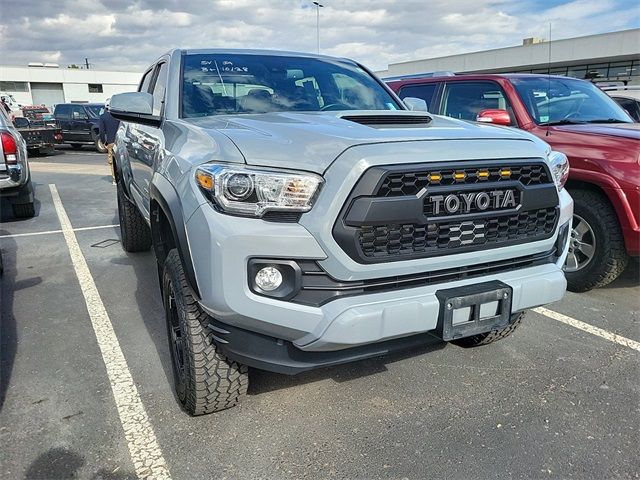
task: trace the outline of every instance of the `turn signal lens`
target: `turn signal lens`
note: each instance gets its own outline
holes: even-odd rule
[[[209,174],[198,169],[195,176],[197,182],[201,188],[208,190],[213,190],[213,177]]]
[[[507,178],[511,176],[511,170],[509,169],[504,168],[500,170],[500,175],[503,177]]]
[[[479,179],[483,180],[489,178],[489,172],[486,170],[480,170],[482,171],[478,171],[477,175]]]
[[[438,173],[431,173],[429,176],[429,181],[432,182],[440,182],[441,178],[442,178],[440,174]]]

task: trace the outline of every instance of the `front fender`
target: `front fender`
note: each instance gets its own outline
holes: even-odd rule
[[[150,219],[154,248],[158,262],[163,262],[169,252],[164,249],[165,242],[162,241],[162,227],[160,214],[162,213],[167,220],[169,225],[174,244],[178,251],[189,284],[196,296],[200,297],[186,232],[182,203],[173,185],[163,176],[156,172],[150,185]]]

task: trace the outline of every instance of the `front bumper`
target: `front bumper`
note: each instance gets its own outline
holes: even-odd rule
[[[326,252],[307,229],[300,224],[272,223],[260,220],[222,215],[206,203],[201,205],[187,221],[187,234],[203,308],[222,324],[289,342],[298,349],[310,352],[329,352],[407,337],[434,330],[437,325],[439,309],[438,290],[497,280],[502,281],[513,289],[512,311],[516,312],[560,300],[565,293],[566,283],[562,269],[566,254],[566,241],[556,262],[475,278],[340,298],[318,307],[298,304],[257,295],[250,290],[246,265],[250,258],[307,259],[322,261],[335,252]],[[469,265],[483,261],[488,255],[510,258],[553,249],[557,233],[551,239],[519,246],[494,249],[483,254],[482,260],[465,254],[453,255],[448,259],[450,264]],[[564,190],[560,196],[560,214],[558,229],[571,220],[573,202]],[[415,267],[419,262],[422,271],[437,270],[431,259],[399,263],[411,263],[413,272],[419,271]]]

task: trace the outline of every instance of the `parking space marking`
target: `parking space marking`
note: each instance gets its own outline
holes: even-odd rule
[[[635,341],[584,322],[562,314],[542,307],[532,309],[535,312],[561,322],[579,329],[618,344],[635,350],[640,352],[640,342]]]
[[[11,238],[32,236],[54,234],[63,233],[63,230],[51,230],[49,231],[35,232],[15,234],[0,235],[0,239],[5,238]],[[121,224],[114,224],[110,225],[104,225],[89,227],[82,227],[74,228],[71,230],[75,232],[82,231],[87,231],[101,229],[119,227]]]
[[[110,320],[91,274],[55,185],[49,184],[54,205],[71,258],[85,301],[89,315],[108,375],[117,409],[137,476],[146,479],[171,479],[170,473],[151,424],[134,382]]]

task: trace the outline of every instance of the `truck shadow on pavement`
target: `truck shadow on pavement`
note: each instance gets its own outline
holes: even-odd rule
[[[66,448],[58,447],[49,450],[39,455],[31,464],[27,470],[24,477],[26,480],[39,479],[64,479],[79,478],[79,471],[85,463],[85,459],[81,455]],[[117,468],[114,470],[102,468],[93,475],[89,477],[83,477],[93,480],[120,480],[133,479],[138,478],[132,473],[122,472]]]
[[[18,338],[15,316],[13,312],[14,292],[32,287],[42,283],[42,278],[38,276],[16,281],[17,273],[16,259],[17,253],[17,243],[11,238],[1,238],[0,243],[3,265],[3,271],[0,277],[0,412],[3,407],[12,373],[17,348]],[[0,229],[0,236],[9,234],[4,230]]]
[[[253,369],[250,369],[250,380],[248,394],[255,396],[282,389],[290,388],[328,379],[341,383],[387,372],[387,365],[407,359],[443,349],[448,344],[435,338],[433,343],[429,343],[417,348],[413,348],[354,362],[308,371],[292,376]]]

